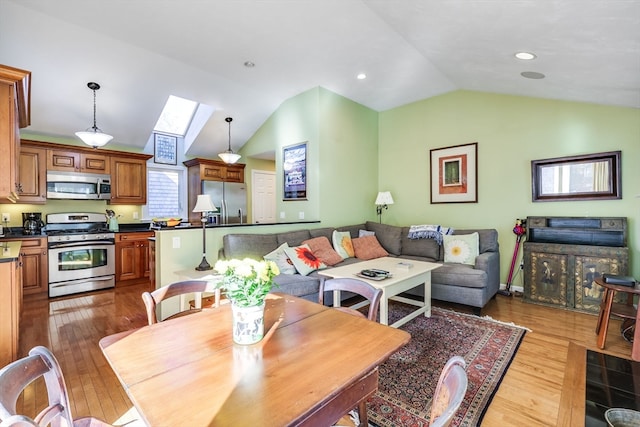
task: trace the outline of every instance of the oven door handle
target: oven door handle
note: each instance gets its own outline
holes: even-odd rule
[[[80,242],[73,242],[57,243],[53,243],[48,245],[49,249],[70,248],[74,247],[87,246],[111,246],[115,243],[111,241],[82,241]]]

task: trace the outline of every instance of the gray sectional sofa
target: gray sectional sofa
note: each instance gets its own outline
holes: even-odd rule
[[[328,227],[269,234],[228,234],[223,237],[223,246],[220,250],[219,259],[246,258],[260,259],[285,242],[290,246],[300,246],[303,241],[316,237],[325,236],[331,241],[334,230],[350,232],[352,238],[358,237],[360,230],[373,231],[377,239],[390,256],[413,260],[436,262],[443,265],[432,271],[432,299],[467,305],[473,308],[478,315],[481,309],[499,290],[500,259],[497,230],[493,229],[456,229],[453,234],[469,234],[477,231],[479,235],[479,254],[474,265],[451,263],[444,263],[444,250],[434,239],[412,239],[408,238],[409,228],[370,222],[360,224],[335,228]],[[275,282],[278,286],[277,291],[283,292],[317,302],[319,289],[319,276],[316,270],[307,276],[296,274],[281,274],[275,277]],[[361,262],[356,258],[347,258],[335,266]],[[416,296],[422,296],[423,289],[419,287],[407,292]]]

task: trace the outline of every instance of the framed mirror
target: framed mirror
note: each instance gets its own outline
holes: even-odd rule
[[[622,199],[621,186],[621,173],[620,166],[621,151],[613,151],[593,154],[538,160],[531,161],[532,183],[532,198],[533,202],[550,201],[599,200]]]

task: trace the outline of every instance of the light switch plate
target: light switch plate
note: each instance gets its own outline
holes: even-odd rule
[[[173,237],[172,242],[172,247],[175,249],[179,249],[181,246],[181,242],[180,237]]]

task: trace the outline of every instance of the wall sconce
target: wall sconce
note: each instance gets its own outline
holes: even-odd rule
[[[375,201],[377,215],[379,216],[379,221],[381,224],[381,217],[383,209],[388,209],[388,205],[394,204],[394,202],[390,192],[387,191],[383,192],[379,192]]]
[[[198,195],[196,205],[192,211],[201,213],[201,218],[203,233],[203,240],[202,261],[195,269],[199,271],[211,270],[212,268],[206,259],[206,233],[207,212],[217,212],[218,209],[216,208],[211,199],[210,195]]]

